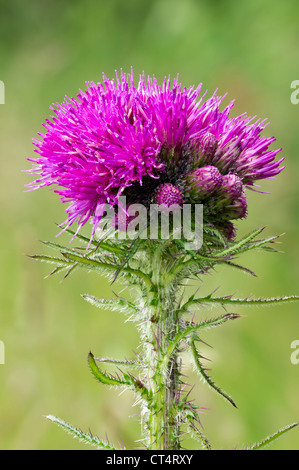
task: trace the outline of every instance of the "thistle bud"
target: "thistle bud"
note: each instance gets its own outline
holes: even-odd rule
[[[224,218],[228,219],[237,219],[246,217],[247,213],[247,203],[246,198],[244,193],[242,193],[242,195],[236,198],[231,204],[227,205],[225,209]]]
[[[161,184],[156,190],[154,194],[154,202],[157,204],[161,205],[163,204],[169,207],[175,204],[180,206],[181,207],[184,201],[183,198],[183,193],[178,187],[168,183],[164,184]]]
[[[213,166],[209,165],[202,167],[195,170],[188,175],[187,179],[190,184],[190,189],[193,195],[197,196],[199,198],[203,197],[207,197],[213,194],[221,187],[222,181],[222,176],[218,169]]]
[[[218,144],[217,140],[215,136],[209,132],[205,132],[201,137],[201,139],[199,145],[199,158],[201,158],[201,156],[204,156],[206,162],[210,160],[214,154],[217,148],[217,144]]]
[[[242,195],[242,180],[237,175],[233,174],[228,174],[223,176],[221,188],[219,190],[219,194],[224,199],[231,202]]]
[[[222,228],[223,233],[224,233],[228,240],[233,240],[236,236],[236,229],[233,223],[229,221],[223,223],[221,228]]]

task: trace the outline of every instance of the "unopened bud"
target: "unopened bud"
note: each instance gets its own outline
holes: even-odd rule
[[[222,183],[222,176],[218,169],[213,166],[208,165],[197,169],[190,173],[187,178],[190,184],[190,188],[193,194],[200,198],[201,197],[206,197],[213,194],[221,187]]]
[[[221,188],[219,190],[219,195],[221,195],[224,199],[228,201],[232,201],[241,196],[242,192],[242,187],[243,187],[241,178],[234,174],[228,174],[223,176]]]

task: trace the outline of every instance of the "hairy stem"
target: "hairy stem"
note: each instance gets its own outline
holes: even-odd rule
[[[167,263],[158,248],[152,256],[152,288],[146,302],[147,319],[144,324],[145,347],[146,351],[145,357],[147,372],[148,387],[150,391],[150,398],[146,412],[147,420],[148,448],[152,450],[176,450],[180,448],[179,437],[179,425],[177,415],[177,407],[179,399],[179,365],[177,355],[173,354],[165,366],[165,357],[170,343],[177,333],[178,323],[175,295],[169,291],[166,281]]]

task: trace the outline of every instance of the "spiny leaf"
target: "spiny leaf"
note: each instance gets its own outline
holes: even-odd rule
[[[212,446],[207,438],[203,433],[203,432],[198,429],[198,425],[202,427],[202,425],[198,414],[197,407],[188,400],[188,396],[191,390],[190,390],[187,396],[185,396],[181,402],[178,407],[180,411],[179,412],[180,418],[182,422],[186,424],[192,436],[199,441],[202,445],[204,449],[208,450],[212,450]]]
[[[223,304],[238,305],[264,305],[275,304],[294,301],[299,300],[299,296],[287,296],[276,298],[255,298],[249,297],[242,299],[237,298],[233,300],[232,296],[220,297],[217,298],[210,295],[202,298],[190,299],[182,306],[181,310],[182,312],[186,311],[189,307],[201,304],[210,303],[220,304],[225,305]]]
[[[66,257],[68,259],[74,262],[76,262],[82,265],[87,265],[85,266],[89,268],[87,269],[94,269],[98,270],[102,269],[115,270],[115,266],[111,264],[94,260],[84,256],[79,256],[81,255],[66,252],[62,252],[62,255]]]
[[[234,243],[226,249],[219,251],[215,253],[214,254],[215,257],[223,257],[236,252],[239,250],[260,234],[265,228],[266,227],[255,230],[243,238],[238,242]]]
[[[223,261],[222,263],[239,270],[251,275],[255,277],[257,277],[257,276],[253,271],[248,268],[238,264],[234,263],[230,261]]]
[[[76,251],[73,249],[57,244],[53,242],[47,241],[42,241],[40,242],[47,246],[49,246],[48,247],[60,252],[61,253],[63,252],[72,254],[76,254]]]
[[[93,239],[94,240],[90,240],[90,238],[88,238],[79,233],[77,233],[68,228],[66,231],[67,232],[74,236],[79,240],[84,242],[85,244],[89,245],[91,244],[97,248],[95,249],[101,248],[104,250],[112,252],[115,254],[119,254],[123,255],[124,254],[124,250],[120,247],[115,244],[110,244],[109,242],[102,240],[98,241]]]
[[[198,255],[184,261],[175,264],[174,266],[169,272],[166,278],[166,283],[167,281],[169,285],[173,280],[181,279],[185,279],[194,276],[203,272],[203,269],[208,269],[213,263],[211,259]],[[202,261],[205,260],[205,262]]]
[[[98,449],[113,450],[117,450],[110,445],[108,441],[103,441],[92,435],[84,433],[84,432],[68,423],[61,419],[57,417],[49,414],[46,418],[60,426],[74,437],[87,444],[90,444],[97,447]]]
[[[140,392],[145,398],[148,392],[145,386],[141,382],[141,381],[130,374],[126,374],[124,373],[122,377],[115,377],[109,374],[102,372],[97,365],[94,357],[91,351],[88,356],[88,363],[92,373],[97,380],[106,385],[115,386],[127,386],[133,389],[137,392]]]
[[[275,240],[281,236],[282,235],[276,235],[278,236],[273,236],[263,239],[254,241],[250,241],[245,247],[240,249],[235,253],[240,254],[243,252],[248,251],[254,249],[263,249],[263,250],[276,252],[279,250],[275,250],[273,247],[265,246],[266,245],[270,243],[273,244]]]
[[[42,241],[42,243],[51,248],[55,250],[60,252],[61,254],[66,253],[70,254],[71,255],[78,256],[81,258],[88,258],[88,259],[95,253],[97,248],[95,246],[92,250],[85,251],[83,255],[79,252],[79,248],[75,249],[70,248],[60,245],[59,244],[47,241]]]
[[[73,263],[64,259],[42,255],[28,255],[33,259],[34,259],[52,264],[56,264],[59,265],[55,267],[46,277],[47,278],[53,275],[58,273],[63,270],[67,270],[66,274],[64,275],[63,280],[67,278],[72,271],[76,268],[77,264],[78,263]]]
[[[193,423],[191,419],[186,418],[184,422],[185,422],[189,429],[192,436],[193,437],[197,439],[202,445],[205,450],[212,450],[212,448],[211,444],[207,438],[203,433],[203,432],[199,430],[197,426]]]
[[[62,280],[65,280],[71,273],[72,272],[75,270],[78,265],[77,263],[74,263],[67,271]]]
[[[58,266],[53,269],[47,276],[44,277],[47,278],[63,270],[66,270],[68,267],[68,265],[64,266]],[[73,268],[72,267],[71,265],[71,268],[68,269],[68,271]],[[65,279],[65,276],[64,277]]]
[[[53,257],[48,256],[44,255],[27,255],[31,258],[40,261],[52,264],[65,265],[71,265],[74,263],[69,260]]]
[[[142,239],[137,238],[133,240],[131,246],[125,259],[121,265],[118,268],[115,273],[113,279],[113,281],[114,283],[118,276],[121,271],[128,263],[133,257],[139,248],[143,241]]]
[[[299,425],[298,421],[288,426],[269,436],[261,442],[253,444],[248,447],[247,447],[243,450],[258,450],[268,445],[275,440],[290,430],[298,426]]]
[[[93,296],[87,294],[83,294],[82,297],[87,301],[93,305],[99,308],[104,308],[109,309],[113,311],[115,310],[131,314],[135,314],[139,311],[137,307],[133,304],[132,303],[121,298],[109,300],[107,299],[99,299]]]
[[[68,259],[79,264],[79,265],[88,269],[99,271],[103,273],[105,271],[114,274],[117,267],[114,263],[101,262],[90,258],[63,252],[62,254]],[[141,279],[150,287],[152,283],[150,279],[144,272],[139,269],[135,269],[128,267],[124,267],[122,270],[123,273],[129,274]]]
[[[212,239],[213,243],[215,243],[215,237],[218,241],[220,245],[221,244],[224,247],[228,246],[227,245],[226,241],[219,230],[212,226],[208,226],[207,224],[204,224],[203,229],[204,233],[209,234]]]
[[[183,271],[184,272],[187,267],[202,262],[206,268],[210,266],[211,267],[218,263],[226,263],[231,265],[255,276],[253,272],[247,268],[235,264],[230,261],[234,256],[253,249],[263,249],[267,251],[278,251],[273,248],[265,245],[272,243],[281,236],[272,236],[264,239],[253,241],[253,239],[265,228],[261,228],[252,232],[238,242],[231,243],[230,245],[220,251],[202,254],[202,252],[194,253],[189,260],[180,263],[175,266],[174,270],[169,273],[172,277]],[[188,277],[187,273],[186,277]]]
[[[138,366],[139,364],[139,362],[135,360],[117,360],[109,358],[94,358],[95,361],[100,362],[106,363],[119,365],[126,366]]]
[[[238,314],[233,314],[229,313],[216,318],[210,320],[206,320],[195,324],[191,323],[188,327],[178,333],[173,340],[169,345],[167,350],[163,359],[163,366],[166,367],[172,355],[183,339],[189,336],[193,336],[201,329],[205,329],[221,325],[225,323],[230,320],[233,320],[241,316]]]
[[[94,240],[90,240],[92,239],[86,237],[80,233],[74,231],[69,228],[65,228],[65,231],[70,234],[74,237],[87,244],[91,244],[95,245],[98,243]]]
[[[95,361],[93,354],[90,352],[88,356],[88,363],[92,373],[95,378],[102,383],[106,385],[115,386],[132,385],[131,381],[128,382],[126,379],[117,378],[109,374],[102,372],[98,367]]]
[[[213,382],[213,381],[208,375],[204,369],[200,361],[200,356],[198,352],[194,343],[194,339],[191,342],[191,349],[193,356],[195,364],[196,365],[199,372],[203,377],[204,379],[212,389],[213,389],[232,404],[236,409],[237,407],[235,403],[231,397],[218,386]]]

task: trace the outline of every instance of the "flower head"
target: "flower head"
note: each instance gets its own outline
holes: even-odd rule
[[[95,230],[102,215],[101,206],[106,203],[115,205],[121,195],[125,195],[130,203],[138,201],[147,205],[155,200],[186,202],[203,202],[206,208],[206,221],[227,229],[227,220],[246,216],[247,207],[245,193],[246,188],[254,188],[256,181],[277,175],[282,169],[280,165],[283,159],[275,160],[279,150],[268,150],[275,139],[260,136],[266,124],[260,121],[254,122],[244,114],[234,118],[228,117],[234,103],[229,104],[222,112],[219,108],[223,99],[215,94],[205,101],[200,95],[202,86],[182,88],[177,77],[172,83],[168,77],[161,87],[155,78],[141,76],[135,85],[132,72],[110,80],[104,75],[102,83],[88,83],[85,92],[80,91],[76,98],[66,98],[64,102],[51,107],[54,116],[44,124],[46,132],[33,141],[39,158],[31,159],[33,166],[30,172],[39,176],[29,185],[32,189],[54,185],[62,201],[69,204],[67,226],[77,221],[80,227],[90,220]]]
[[[181,207],[184,201],[183,198],[183,192],[178,187],[171,184],[163,184],[159,186],[158,187],[154,194],[154,202],[159,205],[165,204],[168,208],[169,207],[173,205],[177,205]]]

